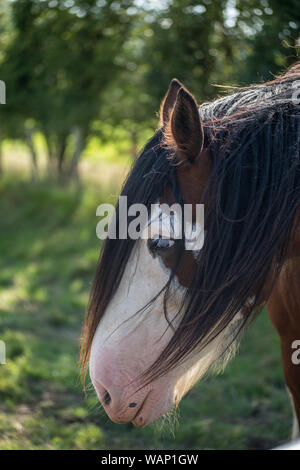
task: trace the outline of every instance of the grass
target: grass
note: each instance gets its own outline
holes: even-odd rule
[[[177,424],[167,425],[154,424],[144,429],[136,429],[131,424],[117,425],[110,422],[101,409],[92,389],[85,398],[80,385],[78,366],[78,343],[84,312],[99,251],[99,242],[95,234],[96,220],[95,211],[98,204],[110,201],[118,191],[117,184],[108,190],[103,181],[96,186],[85,183],[81,188],[59,187],[49,183],[31,184],[18,177],[0,179],[0,339],[5,341],[7,346],[7,365],[0,365],[0,449],[267,449],[288,439],[291,425],[291,412],[283,380],[278,339],[264,311],[247,333],[238,356],[229,366],[223,375],[209,379],[193,388],[181,403]]]

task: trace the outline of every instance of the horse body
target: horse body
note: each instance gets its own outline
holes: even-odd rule
[[[97,270],[84,330],[83,362],[90,360],[90,375],[100,400],[111,419],[117,422],[132,422],[137,426],[143,426],[163,415],[208,371],[223,367],[233,355],[243,332],[266,301],[269,315],[280,336],[285,377],[295,411],[294,438],[299,432],[300,410],[300,366],[291,361],[292,343],[300,338],[300,232],[298,223],[300,211],[300,110],[291,101],[292,85],[300,76],[299,64],[273,82],[248,88],[198,108],[192,96],[177,80],[172,82],[161,108],[161,128],[149,142],[135,164],[123,189],[129,203],[142,203],[148,206],[157,201],[171,205],[175,202],[192,204],[194,212],[196,204],[205,203],[205,244],[198,254],[188,251],[185,240],[175,241],[171,232],[146,235],[138,240],[106,240]],[[155,221],[151,219],[148,225],[153,227]]]
[[[290,257],[286,262],[282,269],[276,284],[267,303],[267,311],[272,322],[279,334],[281,345],[283,367],[286,383],[289,391],[294,413],[294,422],[292,434],[292,438],[299,438],[300,408],[300,377],[299,364],[294,364],[291,358],[293,351],[292,346],[294,342],[300,338],[300,293],[299,289],[300,283],[300,259],[297,252],[297,247],[300,240],[299,238],[295,244],[296,257],[291,251]]]

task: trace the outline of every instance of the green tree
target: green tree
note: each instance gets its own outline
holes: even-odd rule
[[[102,98],[110,83],[120,71],[121,67],[115,59],[130,31],[132,16],[127,14],[133,0],[108,0],[101,2],[93,0],[60,1],[16,0],[11,7],[12,22],[14,31],[13,37],[6,49],[0,72],[7,84],[9,98],[4,114],[11,123],[22,123],[22,132],[35,163],[36,153],[32,136],[36,130],[44,135],[47,145],[50,167],[56,169],[59,175],[73,176],[76,172],[79,159],[91,130],[92,123],[98,117]]]
[[[146,76],[147,88],[153,98],[152,102],[155,110],[174,75],[193,91],[199,99],[204,100],[213,96],[214,90],[210,85],[211,75],[216,66],[218,51],[220,44],[219,38],[223,27],[223,10],[224,4],[221,0],[209,1],[173,0],[166,8],[160,11],[157,16],[154,12],[148,14],[146,34],[149,38],[145,45],[144,55],[148,66]]]
[[[167,89],[172,78],[176,77],[192,90],[200,100],[208,99],[216,94],[216,89],[210,85],[218,61],[219,51],[224,49],[222,38],[224,18],[223,14],[224,2],[217,0],[213,2],[208,1],[174,0],[166,2],[161,2],[160,8],[152,9],[145,1],[144,8],[140,8],[137,21],[119,59],[123,66],[123,72],[112,85],[110,93],[106,98],[107,105],[103,108],[103,119],[107,120],[116,126],[122,126],[130,135],[132,142],[132,154],[136,155],[139,144],[146,128],[156,128],[158,121],[158,113],[161,101]]]
[[[272,79],[273,74],[277,74],[296,61],[299,53],[300,23],[300,6],[298,0],[237,0],[236,5],[237,13],[237,22],[233,29],[235,29],[235,49],[234,53],[238,70],[239,80],[243,83],[262,81],[268,79]]]

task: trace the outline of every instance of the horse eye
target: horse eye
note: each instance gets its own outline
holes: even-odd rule
[[[148,249],[154,258],[156,254],[166,252],[175,246],[175,241],[174,239],[170,239],[159,237],[155,237],[147,240]]]

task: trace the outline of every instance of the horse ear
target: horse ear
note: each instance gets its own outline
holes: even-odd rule
[[[194,98],[186,89],[182,87],[177,94],[175,105],[172,111],[169,124],[171,137],[175,145],[177,158],[185,160],[187,159],[192,162],[195,160],[200,153],[203,147],[204,135],[203,129],[200,118],[197,104]]]
[[[170,115],[176,101],[177,94],[179,90],[183,86],[175,77],[170,83],[168,90],[161,104],[160,111],[160,123],[163,128],[167,123],[168,123]]]

